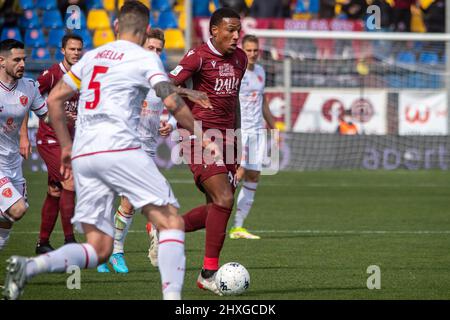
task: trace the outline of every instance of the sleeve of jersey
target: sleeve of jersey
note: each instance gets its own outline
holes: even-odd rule
[[[190,50],[183,58],[180,62],[169,74],[169,76],[175,85],[180,85],[185,83],[185,81],[192,77],[192,75],[200,70],[201,66],[201,57],[196,51]]]
[[[169,124],[171,125],[173,129],[177,128],[177,121],[169,112],[168,123]]]
[[[45,70],[37,79],[37,81],[39,85],[39,90],[42,95],[45,94],[49,93],[49,92],[51,88],[51,82],[52,74],[48,71],[50,70]]]
[[[165,71],[162,63],[158,56],[155,54],[152,59],[148,59],[148,61],[145,66],[146,68],[145,72],[145,76],[150,84],[152,88],[158,83],[164,81],[169,81],[169,80]]]
[[[36,86],[35,88],[35,92],[33,101],[30,108],[38,117],[43,115],[47,113],[48,111],[46,102],[40,93],[38,87]]]

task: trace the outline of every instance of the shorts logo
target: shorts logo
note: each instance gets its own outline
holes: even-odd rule
[[[12,196],[12,190],[10,188],[6,188],[2,191],[2,195],[6,198],[11,198]]]
[[[142,109],[146,109],[148,107],[148,103],[145,99],[142,104]]]
[[[19,99],[21,103],[24,107],[27,105],[28,101],[28,97],[26,96],[21,96]]]
[[[10,126],[11,125],[12,125],[14,121],[15,120],[11,117],[7,119],[6,124]]]

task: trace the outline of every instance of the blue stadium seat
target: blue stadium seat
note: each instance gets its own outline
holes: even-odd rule
[[[101,0],[87,0],[86,2],[86,6],[88,10],[95,9],[103,9],[103,1]]]
[[[157,22],[154,18],[154,17],[152,13],[152,11],[150,14],[149,23],[152,28],[154,28],[158,27]]]
[[[157,23],[159,28],[166,29],[172,28],[174,29],[178,28],[178,22],[176,17],[172,10],[168,10],[170,11],[161,11]]]
[[[398,63],[407,64],[412,64],[416,63],[416,58],[413,52],[406,51],[402,51],[397,54],[396,60]]]
[[[25,45],[28,47],[43,47],[47,46],[47,42],[41,29],[29,29],[26,31],[25,38]]]
[[[79,12],[80,27],[82,29],[84,29],[87,27],[86,16],[83,11],[78,11],[78,12],[74,11],[75,12],[66,13],[64,22],[65,21],[70,21],[78,18],[77,16]]]
[[[162,61],[164,66],[167,68],[167,55],[166,50],[163,50],[160,56],[161,61]]]
[[[48,11],[45,11],[42,18],[42,24],[44,28],[48,28],[53,29],[58,28],[62,28],[64,24],[63,23],[59,10],[52,10]]]
[[[54,59],[58,61],[62,61],[64,59],[64,55],[62,53],[60,49],[56,49],[58,50],[55,50]]]
[[[31,58],[34,60],[50,60],[51,58],[49,50],[46,48],[34,48],[32,51]]]
[[[211,16],[211,14],[209,10],[209,0],[194,0],[193,3],[193,16],[196,17],[207,17]]]
[[[81,29],[79,30],[74,30],[74,33],[81,36],[83,40],[83,44],[84,48],[85,49],[89,50],[93,48],[93,43],[92,36],[88,29]]]
[[[394,88],[401,88],[405,86],[405,82],[400,75],[387,75],[386,78],[387,82],[389,87]]]
[[[19,2],[20,6],[23,10],[27,10],[35,8],[35,4],[34,0],[20,0]]]
[[[298,13],[307,13],[308,11],[305,5],[303,0],[297,0],[297,5],[296,3],[295,11],[293,12]]]
[[[52,29],[49,31],[48,38],[48,46],[52,48],[60,48],[61,46],[61,41],[65,33],[64,29]]]
[[[55,0],[37,0],[37,2],[36,6],[38,9],[47,10],[57,9],[58,8],[57,1]]]
[[[439,58],[437,54],[433,52],[422,52],[419,57],[419,62],[423,64],[427,64],[434,65],[439,64]]]
[[[7,39],[15,39],[19,41],[23,41],[22,38],[20,31],[20,29],[16,27],[4,27],[1,34],[1,38],[0,41]]]
[[[41,24],[39,20],[38,14],[36,10],[25,10],[23,15],[20,17],[19,22],[19,26],[24,29],[35,28],[40,28]]]
[[[168,0],[152,0],[151,3],[151,7],[153,10],[164,11],[169,10],[171,6]],[[195,8],[195,5],[194,6]]]

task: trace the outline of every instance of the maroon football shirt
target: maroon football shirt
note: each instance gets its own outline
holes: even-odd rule
[[[62,62],[53,65],[47,70],[44,71],[37,79],[39,86],[40,93],[45,97],[47,97],[52,88],[53,88],[64,75],[67,71]],[[39,120],[39,126],[36,138],[38,144],[59,144],[54,129],[50,126],[52,125],[46,124],[43,120]],[[78,104],[79,94],[77,93],[69,100],[65,102],[65,110],[72,113],[77,113],[77,108]],[[68,128],[70,133],[73,139],[75,129],[74,128],[74,124],[72,121],[68,121]]]
[[[247,58],[245,53],[242,49],[238,48],[231,55],[223,55],[215,48],[210,39],[207,43],[203,44],[198,47],[187,52],[176,68],[170,72],[169,76],[176,85],[184,84],[190,77],[192,80],[192,89],[204,92],[207,94],[214,109],[206,109],[189,101],[186,101],[192,111],[194,118],[202,121],[203,128],[211,128],[224,130],[235,128],[235,114],[238,100],[240,85],[247,66]]]

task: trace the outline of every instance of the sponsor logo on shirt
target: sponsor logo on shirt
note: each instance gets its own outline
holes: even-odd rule
[[[219,67],[219,75],[222,77],[234,77],[234,67],[230,64],[226,63],[220,66]]]
[[[12,190],[10,188],[6,188],[2,191],[2,195],[6,198],[11,198],[12,196]]]
[[[25,107],[27,105],[28,101],[28,97],[26,96],[21,96],[19,99],[21,104]]]

